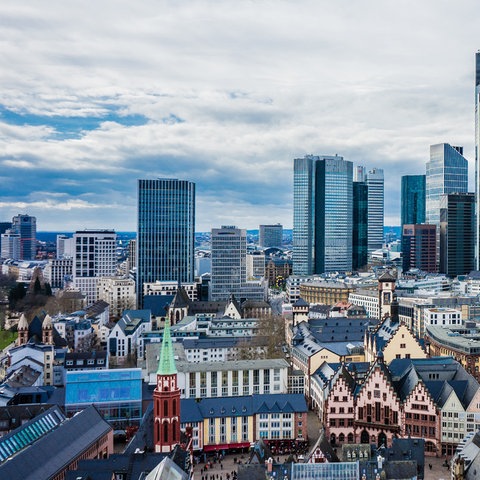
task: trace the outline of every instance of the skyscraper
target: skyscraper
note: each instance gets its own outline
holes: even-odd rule
[[[475,169],[476,177],[475,181],[476,209],[476,240],[475,245],[476,269],[480,271],[480,49],[475,56]]]
[[[24,214],[20,214],[12,218],[12,232],[18,233],[20,236],[20,243],[19,260],[34,260],[36,257],[36,217],[31,216]]]
[[[368,263],[368,187],[365,181],[353,181],[353,232],[352,255],[352,268],[355,270],[361,269],[366,267]]]
[[[353,166],[352,162],[346,161],[340,156],[310,156],[294,160],[294,218],[293,251],[294,273],[298,275],[307,275],[335,271],[348,271],[352,270]]]
[[[442,194],[457,193],[466,193],[468,190],[468,162],[463,156],[463,147],[453,146],[445,143],[430,146],[430,159],[426,166],[426,223],[436,225],[438,232],[440,221],[440,198]]]
[[[434,273],[438,271],[436,259],[436,226],[427,224],[404,224],[402,227],[402,243],[403,265],[403,271],[407,272],[411,269],[416,268],[422,271]]]
[[[475,198],[473,193],[454,193],[454,194],[441,195],[440,206],[440,272],[452,277],[468,274],[474,269],[475,236],[474,219],[474,210]]]
[[[220,228],[213,228],[211,232],[211,269],[210,298],[213,300],[226,300],[233,293],[239,301],[242,295],[242,288],[245,284],[247,279],[246,268],[246,249],[247,245],[245,229],[240,229],[234,226],[223,226]]]
[[[85,230],[81,231],[76,231],[73,236],[73,240],[75,252],[73,259],[73,282],[75,286],[86,295],[88,304],[94,303],[97,299],[97,282],[100,277],[103,277],[115,275],[117,266],[116,251],[116,233],[112,230]]]
[[[273,225],[259,225],[259,245],[264,248],[273,247],[281,247],[283,242],[283,226],[280,224]]]
[[[384,231],[384,174],[383,169],[373,168],[366,175],[366,181],[368,189],[368,252],[370,253],[383,247]]]
[[[425,208],[426,188],[426,175],[407,175],[402,176],[401,187],[401,226],[408,224],[411,225],[425,223],[425,216],[426,212]]]
[[[143,283],[159,281],[178,281],[186,283],[194,281],[194,243],[195,221],[195,184],[186,180],[170,179],[157,179],[153,180],[142,179],[138,181],[137,253],[136,258],[137,263],[136,282],[137,304],[140,309],[143,305]]]

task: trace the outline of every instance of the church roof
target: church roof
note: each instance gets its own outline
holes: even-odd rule
[[[396,280],[396,279],[388,270],[378,277],[378,281],[383,282],[395,282]]]
[[[180,285],[177,290],[173,300],[170,306],[170,308],[186,308],[190,306],[192,302],[191,301],[184,287]]]
[[[177,370],[175,365],[174,356],[170,332],[170,321],[168,316],[165,321],[165,325],[164,330],[161,350],[159,363],[157,373],[159,375],[169,375],[176,374]]]
[[[22,314],[19,321],[18,326],[18,330],[28,330],[28,322],[26,318],[25,314]]]

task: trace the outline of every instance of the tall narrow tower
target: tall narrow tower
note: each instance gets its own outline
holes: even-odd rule
[[[143,308],[143,284],[158,281],[179,281],[183,283],[194,282],[194,243],[195,221],[195,184],[189,181],[174,179],[139,179],[138,184],[138,206],[136,251],[136,282],[137,304],[138,308]]]
[[[167,316],[165,321],[165,325],[159,363],[157,373],[157,380],[156,387],[153,393],[154,411],[154,442],[155,452],[166,453],[171,452],[180,440],[180,390],[177,384],[177,370],[175,364],[170,333],[170,322]]]
[[[479,166],[480,160],[480,50],[476,52],[475,61],[475,190],[476,212],[476,240],[475,244],[476,264],[476,269],[480,270],[480,164]]]

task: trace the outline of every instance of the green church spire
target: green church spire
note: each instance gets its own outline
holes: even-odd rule
[[[168,317],[165,320],[164,331],[159,363],[157,373],[157,375],[169,375],[176,374],[177,370],[175,364],[172,343],[170,333],[170,321]]]

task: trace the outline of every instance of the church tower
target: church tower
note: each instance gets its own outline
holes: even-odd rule
[[[162,345],[157,373],[157,378],[156,387],[153,393],[154,411],[154,444],[155,452],[166,453],[171,452],[175,446],[180,442],[180,390],[177,385],[177,372],[174,360],[173,350],[170,333],[170,320],[166,317]]]
[[[26,344],[28,341],[28,329],[29,327],[28,322],[24,314],[22,314],[19,321],[17,329],[18,331],[17,345],[21,346],[22,345]]]
[[[47,314],[44,319],[44,320],[42,324],[42,343],[50,345],[54,344],[53,343],[53,328],[52,321],[51,317]]]

